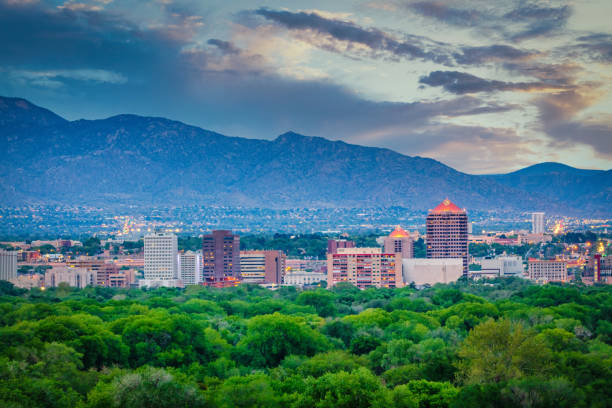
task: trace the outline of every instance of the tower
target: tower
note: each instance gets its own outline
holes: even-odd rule
[[[458,207],[448,199],[445,200],[428,213],[426,224],[426,240],[427,244],[426,253],[427,258],[463,258],[463,270],[464,276],[467,276],[468,268],[468,219],[466,211]]]

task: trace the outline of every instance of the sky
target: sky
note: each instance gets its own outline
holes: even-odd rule
[[[25,98],[68,119],[99,119],[123,113],[165,117],[233,136],[272,139],[287,131],[363,145],[388,148],[410,156],[431,157],[464,172],[478,174],[508,172],[543,161],[556,161],[583,168],[612,169],[612,0],[539,1],[483,0],[453,1],[399,0],[311,1],[81,0],[56,1],[0,0],[0,95]]]

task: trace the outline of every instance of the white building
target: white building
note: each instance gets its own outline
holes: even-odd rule
[[[402,271],[405,286],[413,283],[417,286],[429,285],[433,285],[437,283],[448,283],[457,281],[463,274],[464,267],[462,258],[412,258],[402,260]]]
[[[538,283],[559,282],[565,282],[568,280],[567,269],[567,265],[566,261],[560,260],[551,260],[529,259],[528,268],[529,279],[530,279]]]
[[[4,280],[8,281],[17,277],[17,251],[8,251],[0,248],[0,280]]]
[[[144,280],[138,284],[142,287],[148,282],[159,281],[165,281],[162,286],[166,286],[167,281],[176,281],[178,278],[178,244],[176,235],[167,233],[156,233],[144,236]]]
[[[488,257],[475,259],[475,263],[481,265],[481,271],[469,271],[469,277],[498,277],[517,276],[522,277],[524,270],[522,258],[519,256],[500,256],[493,258]]]
[[[97,279],[96,272],[82,267],[53,267],[45,272],[44,285],[46,287],[56,287],[63,282],[68,284],[69,286],[79,288],[84,288],[87,286],[95,286]]]
[[[185,286],[190,285],[196,285],[202,283],[202,255],[200,251],[195,252],[193,251],[188,251],[179,254],[178,257],[179,278]]]
[[[545,231],[545,213],[543,212],[536,212],[532,213],[532,233],[535,234],[543,234]]]
[[[286,274],[285,274],[283,279],[284,285],[291,286],[297,286],[301,287],[305,285],[315,284],[323,281],[327,281],[327,273],[311,272],[291,272]]]

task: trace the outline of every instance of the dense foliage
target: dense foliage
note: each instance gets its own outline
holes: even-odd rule
[[[56,289],[24,291],[0,281],[0,406],[11,407],[367,407],[612,407],[612,287],[535,286],[517,278],[473,283],[462,282],[418,291],[412,288],[359,290],[349,285],[306,291],[286,287],[274,292],[250,285],[219,290],[197,287],[144,291],[101,288],[72,289],[64,286]]]

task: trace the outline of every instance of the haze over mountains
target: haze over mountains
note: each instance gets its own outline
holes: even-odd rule
[[[227,136],[163,118],[120,115],[101,120],[68,121],[50,111],[22,99],[0,97],[0,205],[42,204],[81,204],[111,206],[119,204],[148,205],[222,205],[281,208],[286,207],[342,207],[397,206],[418,210],[431,208],[447,196],[464,208],[484,210],[491,209],[526,211],[544,210],[550,213],[611,215],[612,189],[612,171],[582,170],[556,163],[543,163],[504,175],[471,175],[460,172],[433,159],[407,156],[387,149],[361,146],[288,132],[270,141]]]

